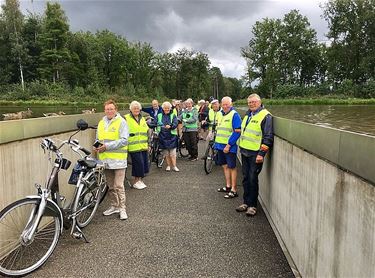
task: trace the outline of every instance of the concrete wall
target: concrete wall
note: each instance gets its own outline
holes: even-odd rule
[[[268,156],[261,174],[260,198],[273,223],[300,273],[304,277],[375,277],[375,187],[370,183],[346,171],[342,170],[337,166],[310,153],[278,137],[275,137],[274,147]],[[312,136],[310,140],[318,140]]]

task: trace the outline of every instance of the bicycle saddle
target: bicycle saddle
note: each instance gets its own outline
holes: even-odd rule
[[[98,162],[94,160],[80,159],[78,161],[79,165],[89,168],[89,169],[94,168],[96,167],[97,163]]]

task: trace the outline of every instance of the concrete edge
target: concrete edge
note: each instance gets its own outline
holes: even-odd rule
[[[271,227],[283,252],[284,256],[285,256],[290,267],[293,273],[296,278],[302,278],[302,276],[299,271],[291,255],[288,250],[286,245],[282,239],[281,235],[278,230],[271,217],[264,203],[259,194],[258,199],[258,200],[262,208]],[[242,162],[240,158],[240,154],[238,150],[237,154],[237,158],[242,168]]]
[[[272,229],[276,236],[278,243],[279,243],[282,250],[293,273],[296,278],[302,278],[302,276],[299,271],[291,255],[288,250],[286,245],[282,239],[281,235],[278,230],[271,217],[264,203],[259,194],[258,200],[261,206]]]

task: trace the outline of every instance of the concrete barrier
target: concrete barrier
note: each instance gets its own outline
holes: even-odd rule
[[[275,119],[275,131],[276,135],[273,149],[268,155],[260,177],[260,200],[273,225],[302,277],[375,277],[375,188],[372,183],[325,159],[309,152],[309,144],[316,148],[325,144],[326,137],[314,137],[309,130],[305,129],[303,134],[304,140],[297,136],[299,142],[304,148],[298,147],[292,142],[297,135],[290,136],[288,141],[278,137],[279,133],[285,136],[285,132]],[[371,177],[369,169],[374,169],[374,156],[368,157],[375,148],[374,140],[372,140],[372,147],[362,159],[356,157],[358,153],[365,154],[364,150],[369,144],[361,145],[356,142],[351,141],[352,148],[340,150],[340,146],[331,146],[338,151],[336,156],[332,151],[328,154],[337,158],[350,155],[339,153],[349,151],[353,158],[349,164],[360,170],[366,170],[367,178]],[[326,130],[333,138],[343,131]],[[288,122],[289,133],[293,131],[291,127],[293,121]],[[313,127],[321,129],[318,133],[324,134],[324,127]],[[356,154],[351,152],[357,144]],[[361,169],[357,165],[361,165],[366,169]],[[282,119],[284,124],[289,120]]]

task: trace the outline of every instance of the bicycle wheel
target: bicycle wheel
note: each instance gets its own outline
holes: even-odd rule
[[[77,193],[78,198],[76,198],[74,204],[73,211],[78,213],[76,217],[77,224],[80,228],[84,228],[90,223],[93,218],[100,203],[104,198],[107,191],[107,187],[104,172],[95,172],[96,180],[89,188],[86,184],[80,188]]]
[[[31,273],[43,265],[53,252],[59,240],[61,224],[59,219],[59,215],[53,211],[48,204],[38,225],[35,233],[31,240],[27,240],[23,235],[34,221],[37,213],[40,201],[39,199],[30,199],[26,198],[17,201],[9,205],[0,212],[0,274],[8,276],[22,276]]]
[[[156,156],[156,161],[155,161],[157,165],[158,168],[162,168],[163,166],[164,160],[165,158],[162,152],[160,151],[162,150],[158,150]]]
[[[189,154],[184,141],[183,138],[180,138],[178,142],[178,149],[181,157],[185,158],[188,157]]]
[[[212,146],[209,146],[205,156],[204,163],[204,169],[206,173],[206,174],[210,174],[212,172],[212,168],[214,163],[216,154],[216,150],[214,150]]]

